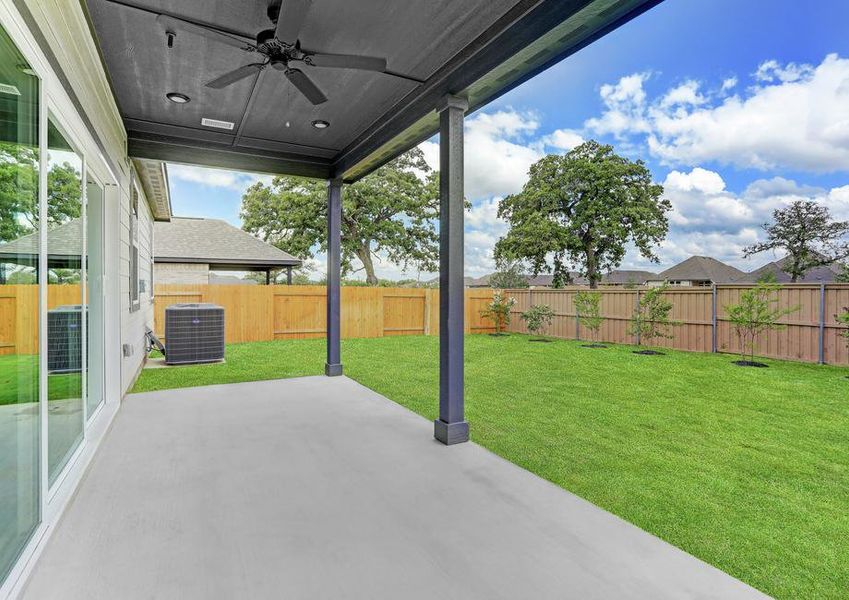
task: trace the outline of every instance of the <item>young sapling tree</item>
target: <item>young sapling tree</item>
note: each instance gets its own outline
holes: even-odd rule
[[[668,283],[663,285],[651,288],[642,295],[635,309],[631,325],[628,333],[638,338],[638,345],[643,343],[650,348],[658,338],[673,338],[669,330],[674,323],[669,317],[673,304],[664,295],[668,288]],[[634,351],[638,354],[651,355],[659,355],[664,353],[651,349]]]
[[[554,315],[553,311],[549,305],[542,305],[532,305],[528,310],[521,314],[521,318],[525,321],[528,331],[533,335],[538,337],[530,339],[532,341],[550,341],[543,335],[552,322]]]
[[[496,330],[495,334],[490,334],[496,336],[504,335],[501,332],[510,324],[510,310],[516,304],[516,299],[505,295],[501,292],[495,292],[492,300],[485,308],[480,311],[481,316],[492,320]]]
[[[755,353],[759,339],[762,333],[771,330],[783,329],[785,327],[778,321],[783,317],[798,311],[800,307],[780,308],[777,294],[780,289],[779,285],[770,282],[760,281],[756,286],[741,293],[739,303],[725,307],[727,318],[731,322],[739,342],[741,359],[734,363],[739,366],[766,367],[767,365],[754,360]],[[747,361],[747,351],[750,356]]]
[[[601,298],[601,292],[578,291],[574,297],[574,303],[579,322],[582,325],[591,332],[592,340],[593,343],[585,345],[585,347],[598,348],[606,348],[606,346],[598,343],[598,334],[603,321],[600,310]]]

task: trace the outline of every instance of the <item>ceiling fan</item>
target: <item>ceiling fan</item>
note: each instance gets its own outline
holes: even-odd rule
[[[258,60],[235,69],[207,82],[205,86],[214,89],[222,89],[270,67],[281,72],[303,96],[315,106],[327,101],[327,97],[302,68],[333,68],[352,69],[382,73],[419,83],[424,81],[409,76],[387,70],[386,58],[354,55],[319,53],[301,48],[299,33],[308,13],[311,0],[283,0],[282,4],[273,2],[266,11],[274,27],[260,31],[254,40],[206,25],[170,15],[160,14],[156,19],[166,31],[168,44],[170,48],[178,31],[190,32],[259,55]]]

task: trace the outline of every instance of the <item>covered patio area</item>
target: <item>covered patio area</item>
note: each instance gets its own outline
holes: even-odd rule
[[[193,388],[128,396],[61,523],[52,535],[23,595],[24,599],[165,598],[753,598],[763,595],[720,571],[472,443],[447,448],[430,437],[430,422],[346,377],[307,377],[294,379]]]

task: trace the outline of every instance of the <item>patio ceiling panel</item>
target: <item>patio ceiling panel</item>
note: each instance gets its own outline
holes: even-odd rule
[[[280,72],[270,68],[222,89],[209,89],[203,84],[237,67],[256,61],[260,55],[186,31],[178,31],[172,48],[167,46],[165,30],[156,17],[164,14],[210,25],[246,40],[273,26],[267,15],[268,0],[185,0],[177,4],[163,0],[84,0],[128,131],[130,153],[133,157],[326,178],[343,176],[347,182],[355,180],[437,131],[436,104],[446,93],[468,96],[473,110],[658,2],[653,0],[374,0],[365,3],[342,0],[312,0],[298,37],[306,50],[385,57],[388,71],[408,75],[419,82],[374,72],[304,67],[329,100],[316,106],[307,101]],[[233,122],[233,130],[213,129],[200,125],[203,117]],[[188,104],[174,104],[165,98],[167,92],[180,92],[192,98]],[[310,124],[319,118],[332,124],[321,131]]]

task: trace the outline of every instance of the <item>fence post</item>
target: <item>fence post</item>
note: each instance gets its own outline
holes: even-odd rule
[[[640,317],[639,313],[640,309],[640,291],[638,288],[636,291],[635,315],[636,319]],[[635,319],[634,324],[636,343],[637,346],[641,345],[641,328],[637,325]]]
[[[576,340],[580,340],[580,320],[578,310],[575,301],[575,297],[576,293],[573,291],[572,296],[573,294],[573,305],[575,312],[576,339]]]
[[[533,290],[529,285],[528,290],[528,304],[527,308],[530,309],[533,305]]]
[[[717,350],[717,288],[716,284],[712,284],[712,298],[711,321],[712,329],[711,352],[716,354]]]
[[[820,311],[819,318],[819,364],[825,364],[825,323],[826,319],[825,315],[826,301],[826,285],[823,281],[820,285]]]

